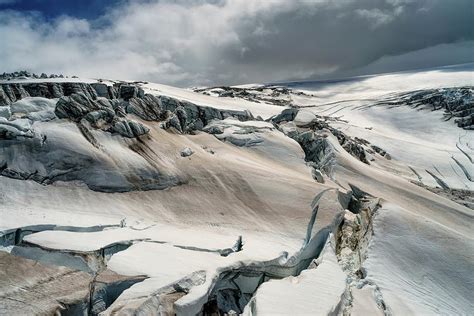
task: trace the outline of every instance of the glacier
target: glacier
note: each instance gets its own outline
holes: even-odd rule
[[[183,89],[150,82],[75,78],[12,78],[0,81],[0,285],[0,314],[141,315],[467,315],[474,311],[472,299],[474,280],[474,237],[472,231],[474,212],[474,63],[465,65],[327,81],[289,82]]]

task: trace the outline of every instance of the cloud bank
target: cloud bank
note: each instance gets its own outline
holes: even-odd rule
[[[0,71],[12,71],[23,69],[39,72],[60,73],[90,77],[148,80],[182,86],[228,84],[304,79],[399,70],[474,61],[471,53],[474,47],[473,6],[472,0],[356,0],[331,1],[327,0],[299,1],[275,0],[256,1],[242,0],[200,0],[192,1],[176,0],[172,1],[124,1],[106,10],[105,14],[94,20],[81,19],[69,16],[60,16],[54,19],[46,19],[39,12],[0,11]]]

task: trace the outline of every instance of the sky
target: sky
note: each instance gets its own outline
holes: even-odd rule
[[[474,1],[468,0],[209,0],[0,0],[0,72],[23,70],[96,78],[143,80],[185,87],[325,79],[426,68],[470,62],[474,62]]]

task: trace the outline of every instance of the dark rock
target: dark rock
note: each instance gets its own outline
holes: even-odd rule
[[[236,146],[243,147],[249,147],[256,146],[264,142],[264,140],[260,137],[258,135],[256,136],[243,137],[238,135],[239,134],[233,134],[221,139],[231,143],[232,144]]]
[[[225,129],[221,126],[211,125],[204,128],[205,133],[206,132],[213,135],[218,134],[223,134],[224,130]]]
[[[65,95],[64,92],[62,85],[60,84],[50,83],[52,84],[48,84],[48,88],[50,93],[53,98],[60,98],[60,97]]]
[[[180,122],[176,114],[173,113],[169,111],[167,111],[166,114],[167,117],[161,126],[165,129],[173,128],[179,132],[183,132]]]
[[[63,96],[62,89],[61,90],[61,95],[57,96],[53,95],[51,86],[55,85],[54,83],[50,83],[48,87],[48,83],[35,83],[33,84],[24,84],[24,89],[28,92],[30,96],[35,97],[53,98]],[[59,88],[57,88],[53,90],[58,93]]]
[[[11,100],[9,96],[4,90],[4,85],[0,85],[0,106],[5,106],[10,104],[11,102]]]
[[[112,122],[115,116],[115,112],[113,110],[109,109],[100,109],[102,110],[93,111],[88,113],[84,118],[91,123],[91,125],[97,128],[100,128],[101,126],[100,122],[108,123]]]
[[[328,120],[335,119],[326,117],[316,116],[315,120],[304,126],[312,129],[316,131],[323,130],[329,130],[337,138],[340,145],[350,154],[359,160],[367,164],[370,164],[367,157],[364,147],[370,143],[367,140],[355,137],[356,138],[352,138],[339,130],[329,125]]]
[[[21,84],[13,84],[12,87],[13,93],[14,93],[17,100],[21,100],[23,98],[28,97],[30,96],[28,92],[25,90]]]
[[[68,118],[74,121],[78,122],[89,113],[99,111],[86,117],[86,119],[92,123],[96,123],[101,118],[108,122],[114,117],[121,101],[117,100],[110,100],[102,98],[96,100],[95,101],[80,93],[69,96],[61,97],[56,106],[55,113],[58,118]]]
[[[183,149],[180,154],[181,154],[182,157],[186,157],[191,156],[194,152],[188,147],[187,147]]]
[[[192,89],[196,92],[208,95],[217,95],[218,97],[239,98],[257,103],[263,102],[268,104],[272,104],[280,106],[287,106],[291,105],[291,100],[290,93],[305,95],[304,93],[295,91],[285,87],[268,86],[250,87],[246,88],[225,86],[217,86],[219,87],[202,88]]]
[[[164,96],[159,96],[160,99],[162,107],[163,110],[167,110],[173,112],[176,110],[176,109],[180,104],[178,100],[170,97]]]
[[[111,99],[113,99],[117,98],[118,94],[117,89],[113,86],[108,86],[108,92]]]
[[[95,103],[82,93],[77,93],[79,94],[74,94],[68,97],[61,97],[56,106],[55,113],[58,118],[68,118],[76,122],[81,120],[84,116],[90,112],[98,110],[102,107],[97,103]]]
[[[98,97],[109,98],[107,99],[112,99],[113,97],[114,96],[110,95],[109,86],[105,85],[107,84],[99,83],[92,83],[91,85],[94,90],[95,90]]]
[[[454,122],[461,128],[470,130],[474,129],[474,87],[457,87],[455,88],[450,88],[430,89],[406,93],[382,101],[377,104],[383,105],[396,106],[403,104],[419,109],[444,110],[444,116],[446,121],[455,118]]]
[[[371,145],[370,147],[376,152],[382,156],[384,156],[388,153],[386,151],[379,147],[375,145]]]
[[[128,104],[126,106],[126,113],[134,114],[145,120],[154,121],[163,120],[163,112],[161,109],[161,103],[159,98],[150,94],[146,94],[143,98],[132,98],[128,100]]]
[[[132,98],[136,98],[137,97],[142,98],[144,95],[144,90],[135,85],[131,85],[121,84],[119,90],[119,97],[127,101]]]
[[[454,121],[458,126],[459,127],[469,130],[474,130],[474,114],[471,114],[471,115],[464,117],[456,119]]]
[[[180,102],[181,107],[185,110],[187,119],[187,122],[190,123],[200,118],[200,112],[198,106],[197,106],[194,104],[189,102],[183,101],[184,102]]]
[[[200,107],[199,109],[200,113],[199,115],[204,125],[208,125],[213,119],[222,120],[223,118],[221,111],[217,109],[209,107]]]
[[[7,105],[16,101],[18,101],[17,100],[12,88],[12,85],[8,84],[4,85],[2,85],[3,90],[5,95],[6,95],[7,100],[9,100],[8,103],[1,105]]]
[[[118,117],[126,117],[127,112],[126,111],[127,105],[128,107],[128,103],[129,102],[118,99],[115,99],[110,101],[114,101],[112,105],[115,112]]]
[[[128,120],[120,120],[113,124],[113,125],[110,130],[112,132],[117,133],[125,137],[132,138],[134,138],[148,133],[150,129],[146,127],[140,123],[134,121]]]
[[[97,98],[97,94],[90,84],[80,83],[67,83],[67,82],[62,84],[63,89],[64,91],[64,95],[67,96],[77,93],[82,93],[87,97],[91,99],[95,99]]]
[[[367,164],[370,164],[367,158],[366,152],[365,151],[363,147],[355,142],[350,140],[347,140],[342,146],[344,149],[359,160]]]
[[[228,118],[235,118],[239,120],[239,121],[243,121],[254,120],[254,118],[250,111],[244,110],[246,111],[227,110],[223,110],[221,111],[223,119]]]
[[[300,109],[291,108],[283,110],[280,114],[279,114],[273,118],[272,117],[272,122],[278,124],[284,121],[290,122],[288,121],[293,121],[297,114],[299,110]]]
[[[184,132],[186,130],[187,124],[187,114],[185,110],[182,106],[181,106],[176,109],[175,113],[180,123],[181,129]]]
[[[199,131],[203,129],[204,128],[204,124],[201,119],[196,119],[196,120],[188,125],[188,130],[194,131],[195,130],[199,130]]]
[[[91,85],[83,83],[67,83],[41,82],[39,83],[25,83],[1,84],[0,99],[0,105],[7,105],[21,99],[28,97],[41,97],[50,99],[53,98],[59,98],[63,96],[68,96],[77,93],[82,93],[90,99],[97,99],[97,93]]]

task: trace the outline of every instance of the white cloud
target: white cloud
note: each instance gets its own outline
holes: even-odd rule
[[[421,0],[417,2],[406,0],[387,0],[376,7],[371,0],[350,1],[304,0],[298,1],[275,0],[257,1],[244,0],[184,1],[128,1],[108,10],[105,15],[94,21],[62,16],[53,21],[47,21],[37,14],[0,11],[0,71],[12,71],[26,68],[32,71],[71,74],[83,76],[125,79],[140,79],[179,85],[196,85],[278,81],[289,78],[321,76],[330,72],[362,67],[386,55],[396,55],[435,45],[473,37],[469,17],[463,7],[444,9],[448,5],[440,0]],[[443,19],[443,25],[432,19],[430,14],[434,9]],[[421,13],[415,9],[430,7]],[[409,32],[418,25],[417,32]],[[449,16],[443,17],[444,12],[449,12]],[[467,4],[467,0],[455,0]]]
[[[395,14],[391,14],[386,12],[384,12],[379,9],[359,9],[355,11],[357,15],[368,20],[372,23],[374,28],[378,27],[382,25],[387,24],[391,22],[395,19]]]
[[[88,21],[84,19],[79,19],[63,16],[56,20],[53,31],[56,35],[60,37],[64,37],[68,38],[77,36],[86,35],[90,32],[90,26]]]

